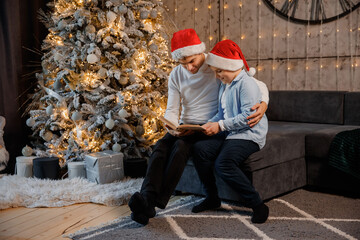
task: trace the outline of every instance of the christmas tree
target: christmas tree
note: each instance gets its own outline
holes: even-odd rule
[[[30,115],[26,122],[32,129],[34,151],[37,156],[57,156],[64,162],[83,158],[85,154],[110,149],[123,152],[126,158],[147,157],[151,152],[150,146],[163,135],[164,129],[157,118],[165,113],[167,96],[167,77],[173,65],[168,52],[168,32],[165,28],[162,3],[156,0],[149,1],[135,0],[110,0],[106,1],[90,0],[57,0],[49,2],[50,13],[40,12],[41,18],[50,32],[43,42],[42,72],[37,74],[38,85],[27,111]]]

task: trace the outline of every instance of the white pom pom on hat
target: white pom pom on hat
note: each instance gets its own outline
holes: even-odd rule
[[[254,76],[256,72],[255,68],[249,68],[244,56],[240,48],[236,43],[231,40],[224,40],[217,43],[208,55],[206,59],[206,63],[211,66],[221,69],[232,71],[238,70],[244,66],[246,71],[249,76]]]
[[[252,67],[250,68],[249,69],[247,72],[248,75],[252,77],[253,76],[256,74],[256,69]]]
[[[186,57],[197,54],[204,53],[206,48],[205,44],[200,40],[194,29],[185,29],[174,33],[172,38],[171,41],[171,54],[173,59],[177,61],[185,57]]]

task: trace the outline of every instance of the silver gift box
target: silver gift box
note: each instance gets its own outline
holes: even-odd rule
[[[110,183],[124,178],[123,153],[110,151],[111,150],[105,150],[107,151],[98,152],[85,155],[86,175],[88,180],[99,184]]]

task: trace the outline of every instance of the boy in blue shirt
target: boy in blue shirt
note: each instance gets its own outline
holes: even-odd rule
[[[230,186],[242,196],[242,201],[243,205],[253,209],[253,215],[251,219],[253,223],[262,223],[266,221],[268,217],[269,211],[268,207],[264,204],[259,195],[239,166],[253,153],[260,150],[265,144],[268,127],[268,122],[265,114],[258,124],[251,128],[247,123],[247,117],[252,114],[251,106],[261,101],[261,93],[253,77],[255,69],[249,69],[245,59],[240,49],[236,43],[230,40],[225,40],[216,44],[207,57],[206,62],[215,73],[217,78],[222,82],[219,92],[219,104],[217,114],[213,117],[203,126],[207,135],[227,135],[221,147],[215,139],[206,139],[196,142],[193,147],[194,164],[205,189],[206,195],[205,200],[191,210],[196,213],[211,209],[220,207],[221,203],[216,186],[213,168],[215,168],[216,173]]]

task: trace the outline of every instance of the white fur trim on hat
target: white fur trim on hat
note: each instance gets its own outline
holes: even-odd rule
[[[171,53],[172,57],[175,61],[177,61],[186,57],[197,54],[204,53],[206,48],[205,44],[203,41],[201,44],[188,46],[181,48],[177,49]]]
[[[221,69],[225,70],[234,71],[238,70],[244,66],[243,60],[239,59],[232,59],[226,58],[216,55],[212,53],[209,53],[206,59],[206,63],[211,66]]]

